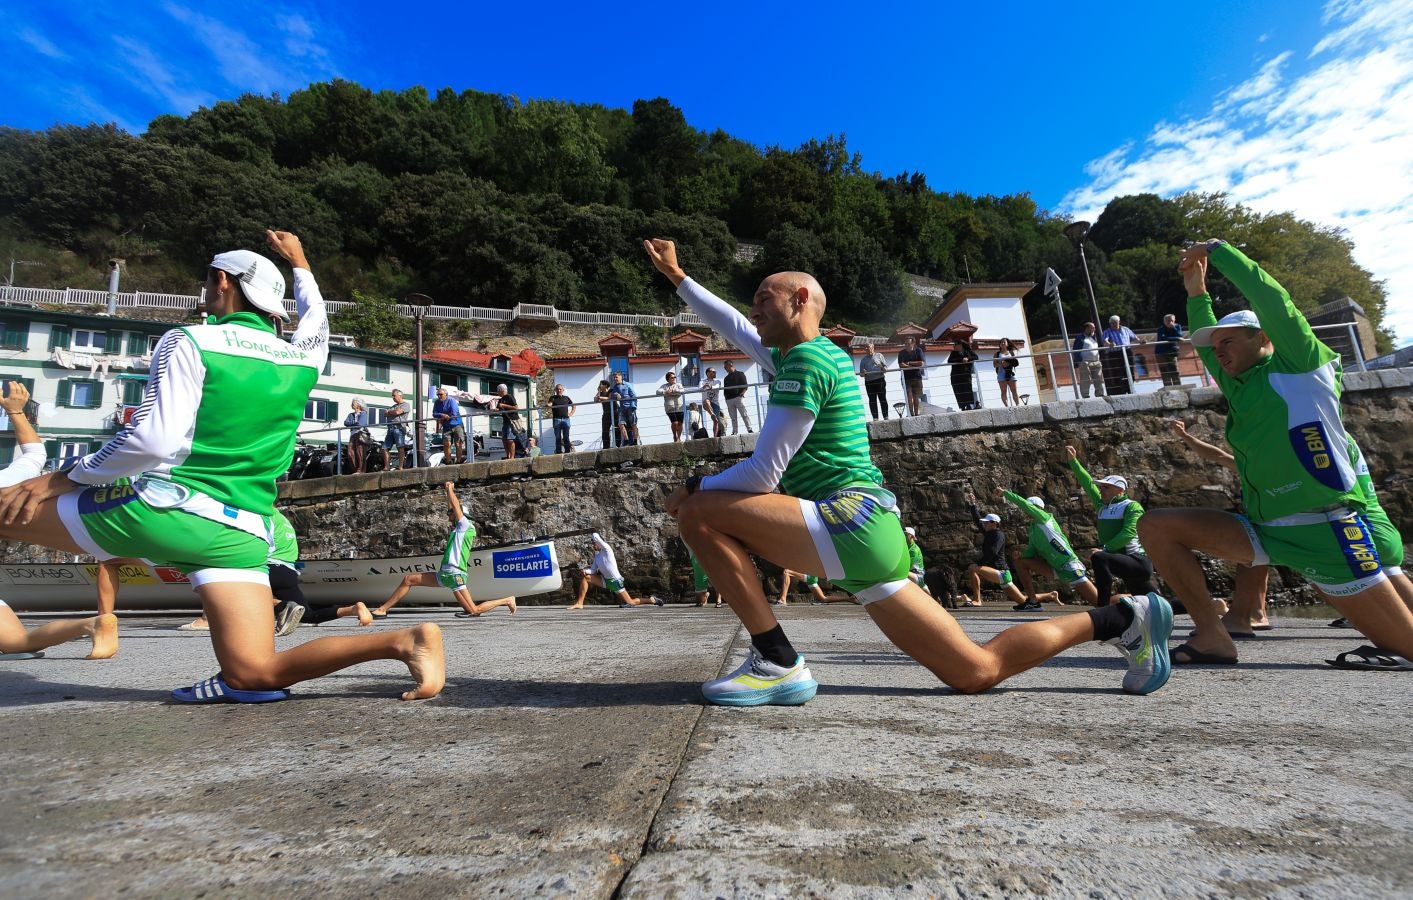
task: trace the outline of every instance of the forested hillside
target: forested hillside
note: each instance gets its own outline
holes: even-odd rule
[[[517,302],[551,303],[562,308],[648,312],[678,304],[643,259],[638,240],[649,234],[676,238],[689,270],[710,285],[745,295],[764,271],[798,267],[818,274],[830,297],[830,320],[864,328],[922,316],[932,303],[910,295],[903,272],[950,281],[1039,281],[1046,265],[1059,271],[1071,324],[1088,316],[1078,261],[1057,220],[1025,195],[975,197],[945,191],[946,173],[871,173],[842,137],[827,136],[794,148],[758,148],[722,132],[698,132],[666,99],[640,100],[627,110],[444,89],[433,96],[421,87],[375,93],[348,81],[315,84],[284,99],[249,95],[183,116],[159,116],[139,138],[110,126],[57,126],[42,132],[0,129],[0,249],[19,260],[16,284],[99,288],[110,255],[127,259],[123,289],[193,291],[213,250],[257,245],[266,225],[299,231],[330,297],[399,296],[416,289],[447,305],[509,306]],[[1222,236],[1239,243],[1286,284],[1304,308],[1349,295],[1379,324],[1385,307],[1383,286],[1355,264],[1345,236],[1288,214],[1259,215],[1211,194],[1164,199],[1142,195],[1115,199],[1095,224],[1088,252],[1101,310],[1150,326],[1165,312],[1183,313],[1184,293],[1173,268],[1183,239]],[[1032,331],[1038,335],[1055,327],[1053,308],[1036,295],[1029,304]],[[737,238],[762,242],[766,253],[751,265],[732,262]]]

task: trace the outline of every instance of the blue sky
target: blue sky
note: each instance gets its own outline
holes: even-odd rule
[[[857,3],[699,5],[401,3],[229,0],[218,5],[139,0],[122,4],[9,1],[0,71],[1,123],[33,129],[61,122],[114,121],[138,133],[152,117],[250,93],[288,93],[312,81],[342,76],[378,90],[420,84],[628,107],[635,98],[666,96],[700,129],[720,128],[759,145],[795,146],[808,138],[843,133],[871,171],[924,171],[934,189],[997,194],[1028,192],[1047,210],[1092,217],[1114,195],[1139,191],[1226,190],[1239,201],[1349,229],[1360,263],[1388,282],[1392,323],[1405,341],[1413,334],[1413,127],[1413,5],[1404,0],[1253,0],[1239,4]]]

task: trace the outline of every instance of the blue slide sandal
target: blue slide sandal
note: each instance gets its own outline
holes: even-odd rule
[[[233,689],[227,685],[220,673],[192,686],[173,690],[172,695],[177,702],[199,704],[222,703],[245,703],[250,704],[275,702],[287,699],[291,695],[287,689],[268,691],[249,691]]]

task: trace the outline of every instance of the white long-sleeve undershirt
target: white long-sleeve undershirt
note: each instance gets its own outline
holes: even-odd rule
[[[789,463],[805,442],[815,422],[815,415],[805,408],[785,406],[770,407],[758,436],[756,445],[751,455],[718,474],[704,478],[699,490],[724,490],[751,493],[769,493],[775,490]]]
[[[0,488],[12,486],[41,474],[46,460],[45,449],[43,443],[27,443],[19,446],[20,454],[6,467],[0,471]]]
[[[770,352],[761,342],[757,329],[743,314],[689,277],[681,282],[677,289],[678,296],[711,328],[721,334],[726,341],[738,348],[770,374],[775,372]]]

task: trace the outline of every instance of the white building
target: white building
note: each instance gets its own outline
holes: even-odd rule
[[[24,382],[38,408],[39,431],[50,459],[71,460],[98,448],[121,428],[141,400],[146,386],[152,351],[161,335],[176,325],[166,322],[51,311],[27,307],[0,307],[0,380]],[[368,407],[375,438],[382,439],[383,412],[391,405],[390,391],[398,387],[415,404],[415,360],[406,357],[339,344],[336,338],[329,360],[306,405],[302,436],[315,441],[333,441],[354,397],[360,397]],[[496,383],[506,383],[523,409],[533,409],[536,398],[532,376],[438,359],[425,361],[421,396],[430,398],[437,384],[489,394]],[[0,425],[0,465],[13,459],[14,438],[7,420]],[[468,429],[484,434],[499,430],[500,418],[483,414],[467,420]],[[423,416],[430,416],[430,402],[424,402]],[[487,441],[487,447],[499,449],[499,441]],[[258,402],[258,390],[252,389],[252,402]]]

